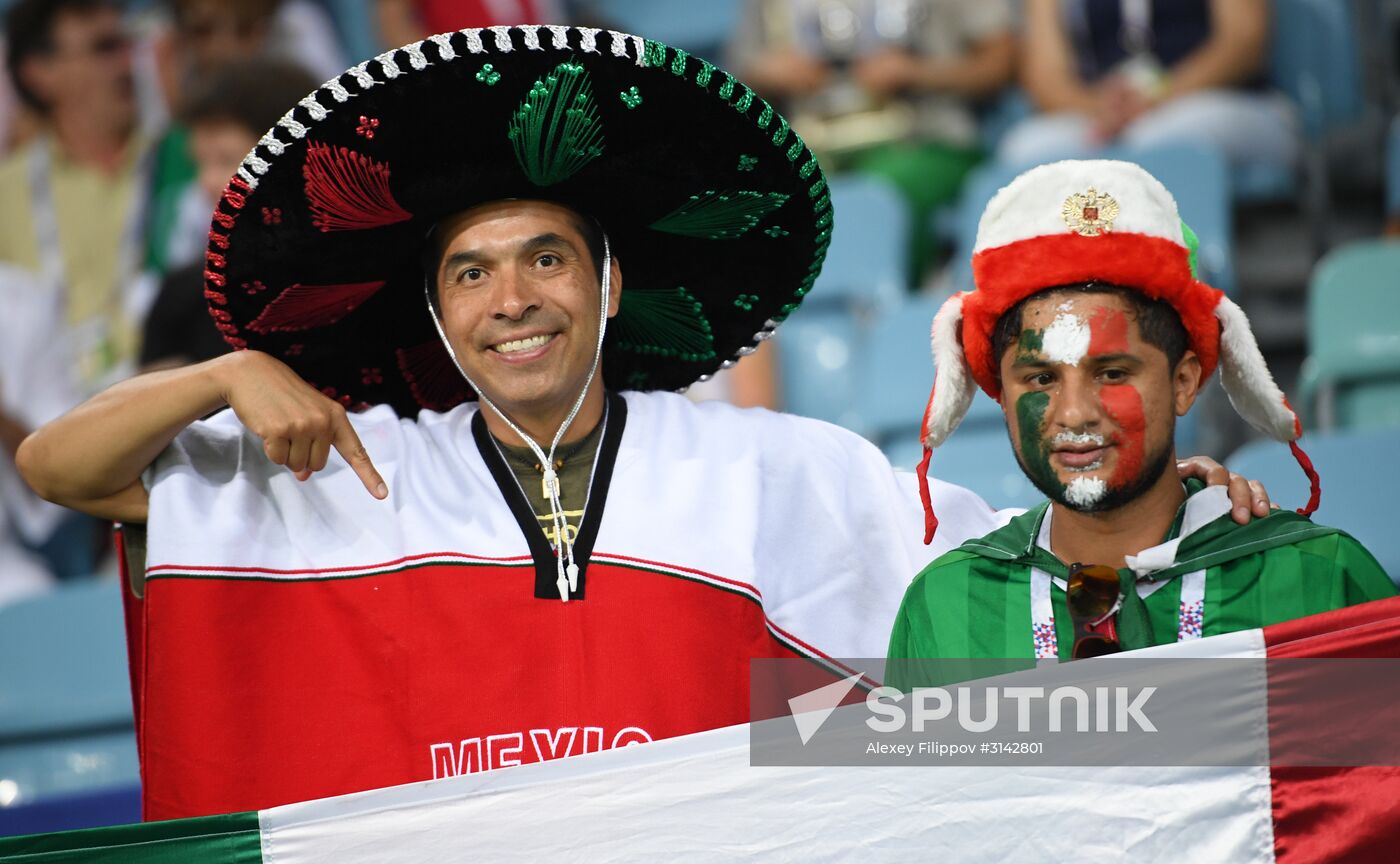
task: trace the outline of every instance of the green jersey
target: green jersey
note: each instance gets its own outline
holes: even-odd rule
[[[1138,616],[1145,612],[1146,626],[1137,628],[1143,647],[1258,627],[1397,594],[1395,587],[1374,558],[1350,536],[1289,511],[1278,511],[1241,527],[1232,521],[1224,488],[1201,490],[1194,483],[1164,543],[1129,558],[1120,578],[1136,587]],[[890,658],[1069,658],[1074,635],[1063,584],[1069,568],[1049,551],[1050,506],[1047,502],[1013,519],[1004,527],[940,556],[918,575],[906,593],[894,625],[889,651]]]

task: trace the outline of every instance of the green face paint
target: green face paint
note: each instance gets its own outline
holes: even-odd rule
[[[1051,398],[1048,392],[1025,392],[1017,399],[1016,408],[1019,431],[1018,453],[1021,466],[1036,487],[1048,496],[1056,500],[1061,500],[1065,489],[1050,463],[1050,452],[1044,443],[1043,428],[1045,415]]]
[[[1026,329],[1020,335],[1017,345],[1017,362],[1038,362],[1043,346],[1043,331]]]

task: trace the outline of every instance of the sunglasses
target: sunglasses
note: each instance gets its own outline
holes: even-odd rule
[[[1072,659],[1090,658],[1118,652],[1122,650],[1116,628],[1116,617],[1122,601],[1119,576],[1116,570],[1108,566],[1076,563],[1069,568],[1066,593],[1068,605],[1074,628]]]

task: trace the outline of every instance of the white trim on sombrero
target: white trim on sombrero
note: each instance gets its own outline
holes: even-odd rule
[[[1285,396],[1274,380],[1259,349],[1245,313],[1227,297],[1222,297],[1216,307],[1215,314],[1220,323],[1220,367],[1221,382],[1237,412],[1259,431],[1283,442],[1289,442],[1298,438],[1298,419],[1286,403]]]
[[[1119,206],[1119,212],[1112,225],[1113,233],[1135,233],[1167,239],[1185,247],[1176,201],[1160,181],[1136,164],[1114,160],[1078,160],[1057,162],[1026,172],[998,191],[987,205],[979,223],[974,253],[1034,237],[1063,234],[1070,230],[1061,214],[1068,197],[1092,190],[1112,196]]]

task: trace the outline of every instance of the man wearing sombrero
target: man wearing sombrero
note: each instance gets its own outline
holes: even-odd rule
[[[770,106],[719,68],[652,41],[588,28],[514,27],[439,35],[359,65],[302,100],[250,152],[220,202],[211,227],[204,291],[233,356],[119,385],[31,438],[20,456],[29,480],[51,498],[128,523],[147,523],[144,598],[128,602],[146,818],[232,811],[635,744],[747,720],[750,658],[878,656],[908,576],[926,561],[914,498],[875,449],[847,431],[799,418],[694,404],[665,391],[683,387],[748,353],[799,305],[817,275],[831,234],[831,204],[818,162]],[[995,527],[994,513],[971,492],[936,483],[946,537],[973,537]]]
[[[937,474],[937,447],[955,431],[978,385],[1003,406],[1013,449],[1023,471],[1050,500],[932,562],[910,586],[895,624],[889,652],[892,658],[1077,658],[1252,628],[1394,594],[1396,589],[1370,554],[1348,535],[1307,519],[1318,503],[1321,482],[1297,442],[1302,427],[1268,372],[1242,311],[1218,290],[1196,280],[1194,239],[1166,188],[1136,164],[1110,161],[1057,162],[1030,170],[996,194],[983,213],[973,258],[976,291],[949,299],[932,324],[936,382],[924,419],[925,469]],[[1241,527],[1231,520],[1224,490],[1181,481],[1174,469],[1173,429],[1217,365],[1234,406],[1260,431],[1289,444],[1312,481],[1312,499],[1297,513],[1280,511]],[[936,504],[928,503],[926,533],[937,531]]]

